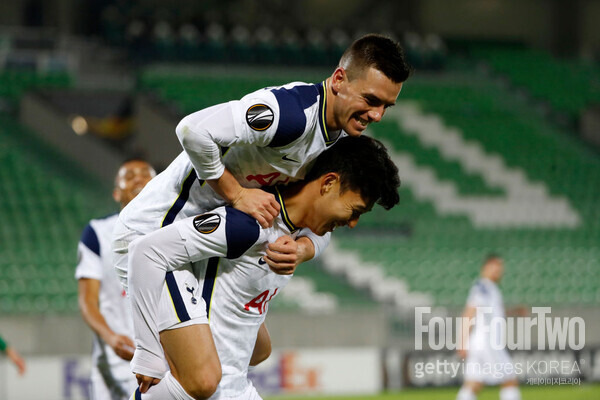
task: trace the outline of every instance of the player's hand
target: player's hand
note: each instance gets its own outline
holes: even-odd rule
[[[19,353],[11,347],[7,347],[5,351],[7,355],[13,362],[17,368],[18,370],[19,375],[24,375],[26,371],[26,365],[25,360],[21,357]]]
[[[280,204],[275,200],[275,196],[260,189],[242,188],[232,202],[233,207],[250,215],[257,220],[260,225],[264,228],[271,227],[280,210]]]
[[[300,241],[311,240],[303,237],[296,240],[287,235],[279,237],[275,242],[269,244],[264,259],[267,263],[273,272],[282,275],[290,275],[294,273],[297,266],[303,262],[310,259],[314,256],[314,246],[305,244]]]
[[[133,357],[135,349],[135,345],[131,338],[128,337],[128,336],[116,334],[111,337],[109,344],[119,357],[125,360],[130,361]]]
[[[457,353],[459,357],[459,358],[463,360],[466,359],[467,355],[467,351],[464,349],[459,349],[458,348]]]
[[[146,393],[150,387],[159,383],[160,379],[140,374],[136,374],[136,377],[139,387],[141,393]]]

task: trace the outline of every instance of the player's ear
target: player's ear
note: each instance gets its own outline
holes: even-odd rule
[[[113,191],[113,200],[114,198],[115,202],[120,203],[122,198],[122,194],[120,189],[116,188],[114,188]]]
[[[320,191],[321,195],[325,195],[324,194],[329,192],[330,191],[335,187],[336,183],[339,183],[340,177],[338,173],[334,172],[329,172],[321,177],[320,181],[321,185]]]
[[[331,88],[334,94],[336,94],[340,91],[341,87],[341,86],[347,79],[347,74],[344,68],[342,67],[337,67],[333,74],[332,75],[331,84]]]

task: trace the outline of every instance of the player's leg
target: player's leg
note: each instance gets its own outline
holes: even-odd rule
[[[483,382],[465,380],[459,391],[457,395],[456,400],[475,400],[478,394],[483,386]]]
[[[172,375],[189,395],[196,399],[204,399],[210,397],[216,390],[221,378],[221,365],[210,328],[208,322],[206,304],[201,295],[202,291],[202,281],[198,281],[196,274],[203,276],[205,269],[197,263],[195,268],[191,266],[186,268],[168,273],[160,300],[158,316],[159,320],[160,341]]]
[[[266,360],[270,356],[272,349],[270,336],[267,328],[265,323],[263,322],[260,327],[258,332],[256,341],[252,356],[249,365],[251,366],[255,366]]]
[[[512,379],[505,382],[501,385],[499,396],[500,400],[521,400],[521,395],[517,379]]]
[[[221,367],[211,332],[208,324],[197,324],[181,328],[166,330],[160,333],[161,342],[163,346],[172,375],[181,385],[187,393],[196,399],[205,399],[211,396],[216,390],[221,378]]]
[[[475,400],[483,385],[484,380],[483,369],[483,363],[485,358],[481,350],[473,349],[469,349],[464,366],[464,382],[457,395],[456,400]]]

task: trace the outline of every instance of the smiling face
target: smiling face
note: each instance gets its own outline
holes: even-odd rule
[[[156,174],[155,170],[146,162],[139,160],[133,160],[123,164],[120,168],[115,179],[115,187],[113,193],[113,197],[115,201],[121,203],[122,208],[126,206],[130,201],[138,195],[145,186]]]
[[[329,173],[321,177],[321,195],[316,199],[312,205],[312,211],[307,219],[306,224],[315,234],[320,235],[333,231],[336,227],[347,226],[353,229],[357,224],[360,216],[371,209],[373,204],[368,204],[359,192],[349,189],[341,192],[340,180],[338,173]]]
[[[327,123],[330,130],[342,129],[351,136],[360,136],[370,123],[380,121],[388,107],[394,105],[402,87],[402,82],[396,84],[382,72],[372,67],[368,67],[359,75],[353,79],[349,79],[348,75],[343,67],[338,67],[330,79],[331,93],[334,98],[327,100],[332,106],[328,113]]]

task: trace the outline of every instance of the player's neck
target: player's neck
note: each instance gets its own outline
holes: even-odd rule
[[[335,96],[332,90],[331,79],[331,76],[325,80],[326,101],[325,110],[325,120],[326,126],[328,131],[336,131],[342,129],[336,125],[334,116],[333,109],[335,101]]]
[[[310,211],[309,209],[312,202],[318,194],[315,190],[316,185],[312,183],[316,181],[306,183],[300,182],[286,186],[281,192],[281,193],[288,217],[295,226],[299,228],[306,227],[307,217]]]

